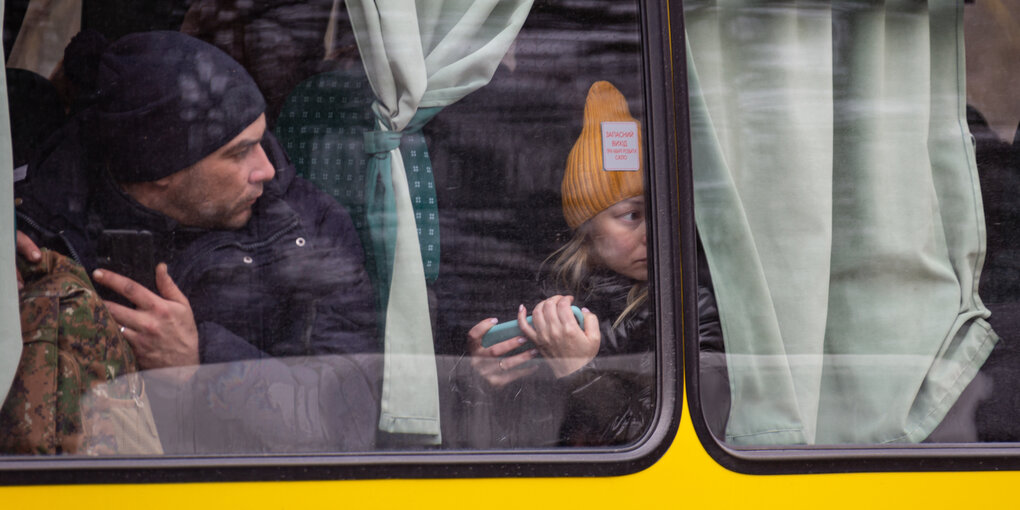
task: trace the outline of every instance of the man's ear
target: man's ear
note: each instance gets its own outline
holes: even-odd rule
[[[159,210],[161,202],[172,182],[169,175],[156,181],[147,182],[125,183],[120,184],[122,191],[140,204],[150,209]]]
[[[156,189],[161,191],[166,189],[170,187],[174,178],[177,174],[176,173],[164,177],[152,182],[148,183]]]

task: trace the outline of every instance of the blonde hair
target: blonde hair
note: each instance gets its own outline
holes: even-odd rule
[[[642,145],[640,123],[631,115],[625,98],[615,86],[606,81],[597,81],[589,88],[584,110],[582,131],[568,155],[561,189],[563,214],[567,223],[574,231],[572,238],[547,258],[546,262],[552,261],[552,274],[559,287],[567,290],[577,297],[588,295],[591,291],[590,278],[594,270],[601,263],[595,253],[591,232],[591,219],[615,203],[642,194],[644,163],[640,153]],[[639,171],[607,171],[603,162],[602,122],[632,122],[637,132],[637,147],[639,151]],[[627,297],[627,305],[613,324],[614,329],[648,299],[648,283],[639,281],[632,286]]]
[[[547,258],[546,262],[552,260],[551,267],[552,275],[558,286],[570,292],[576,297],[587,295],[591,290],[589,279],[599,262],[594,252],[594,247],[590,232],[591,228],[590,222],[586,221],[575,230],[570,240],[554,252]],[[614,321],[612,325],[614,329],[621,324],[624,319],[645,303],[648,297],[648,286],[647,281],[638,281],[633,285],[628,293],[626,307]]]

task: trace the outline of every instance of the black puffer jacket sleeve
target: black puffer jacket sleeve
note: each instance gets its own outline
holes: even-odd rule
[[[647,305],[633,311],[615,327],[613,323],[627,306],[627,295],[634,282],[616,275],[593,276],[592,292],[585,300],[585,305],[600,316],[601,345],[598,355],[582,369],[559,380],[559,384],[564,392],[565,415],[560,430],[560,444],[574,446],[596,446],[625,444],[636,440],[647,428],[654,414],[655,404],[655,346],[651,311]]]
[[[561,380],[567,390],[565,416],[560,431],[560,443],[564,446],[604,446],[625,444],[634,441],[647,429],[654,414],[655,402],[653,370],[654,354],[650,353],[628,355],[631,359],[624,363],[632,366],[616,368],[601,367],[595,362]]]
[[[602,319],[600,326],[603,342],[599,355],[583,368],[559,381],[566,393],[564,419],[560,432],[560,444],[573,446],[620,445],[635,441],[648,429],[654,416],[656,403],[655,378],[654,332],[650,310],[646,306],[614,329],[609,319]],[[703,351],[717,349],[718,355],[722,357],[722,330],[707,265],[701,274],[698,289],[699,346]],[[726,368],[724,363],[708,376],[706,387],[711,389],[711,396],[716,399],[705,412],[713,429],[724,426],[728,407],[728,387],[726,383]]]

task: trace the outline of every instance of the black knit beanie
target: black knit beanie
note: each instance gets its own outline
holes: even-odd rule
[[[75,37],[65,51],[65,70],[87,106],[81,115],[91,154],[104,159],[113,178],[120,182],[151,182],[189,167],[226,144],[257,119],[265,111],[265,101],[254,81],[241,65],[216,47],[180,32],[158,31],[130,34],[109,45],[97,32],[84,32]]]

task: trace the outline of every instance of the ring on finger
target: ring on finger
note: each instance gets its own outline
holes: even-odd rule
[[[126,329],[125,326],[121,325],[119,328],[119,332],[122,334],[124,333]]]
[[[499,368],[503,371],[505,371],[507,370],[503,363],[505,361],[502,359],[500,359],[498,363]]]

